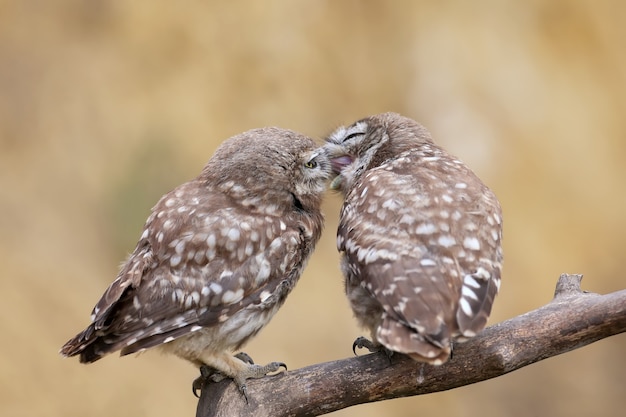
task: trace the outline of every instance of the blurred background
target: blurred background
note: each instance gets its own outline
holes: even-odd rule
[[[133,248],[151,207],[164,192],[197,175],[218,145],[229,136],[254,127],[275,125],[300,131],[320,140],[337,126],[374,113],[395,111],[423,122],[439,143],[468,163],[499,196],[505,213],[505,266],[502,286],[490,323],[495,323],[549,303],[560,272],[584,273],[583,289],[604,294],[626,288],[622,264],[626,242],[626,3],[621,1],[330,1],[201,2],[60,0],[54,1],[0,1],[0,290],[3,300],[0,305],[0,414],[7,416],[193,416],[197,403],[190,390],[198,370],[178,359],[153,353],[120,359],[114,355],[87,367],[57,354],[60,345],[88,324],[91,309],[118,271],[118,265]],[[626,335],[620,335],[489,381],[443,393],[358,406],[333,414],[337,416],[618,416],[626,407]],[[245,350],[258,362],[285,361],[291,369],[351,356],[351,341],[360,334],[344,297],[334,241],[340,200],[330,193],[325,201],[326,231],[302,280],[270,325]]]

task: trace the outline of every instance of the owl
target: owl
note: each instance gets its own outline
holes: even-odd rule
[[[252,364],[232,354],[260,331],[276,313],[296,284],[321,234],[324,219],[319,207],[331,172],[329,159],[312,139],[292,131],[270,127],[249,131],[230,138],[219,147],[198,176],[163,196],[152,210],[136,247],[92,311],[91,324],[62,347],[61,354],[65,356],[79,355],[81,363],[91,363],[110,353],[118,350],[125,355],[153,348],[176,355],[198,366],[207,366],[233,379],[245,396],[245,381],[250,378],[259,378],[285,365],[277,361],[264,366]]]
[[[465,164],[434,143],[429,132],[415,121],[394,113],[387,113],[367,117],[349,126],[340,128],[330,135],[324,148],[329,157],[335,178],[331,181],[331,188],[340,191],[344,197],[337,234],[337,248],[342,255],[341,267],[345,280],[345,290],[357,321],[371,333],[371,340],[361,337],[356,340],[352,350],[357,347],[405,354],[419,362],[439,365],[449,360],[453,342],[460,342],[475,335],[484,328],[500,285],[502,257],[502,233],[501,208],[495,195]]]

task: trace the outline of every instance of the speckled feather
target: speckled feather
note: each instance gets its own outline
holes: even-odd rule
[[[495,196],[467,166],[433,143],[428,132],[416,122],[395,114],[384,114],[364,119],[347,128],[342,128],[330,136],[327,151],[332,159],[349,155],[351,163],[342,167],[339,184],[346,198],[341,211],[337,242],[339,251],[343,253],[342,266],[346,280],[346,291],[355,315],[361,324],[370,330],[375,341],[391,350],[408,354],[418,360],[438,364],[448,359],[451,342],[473,336],[484,327],[500,282],[501,254],[501,220],[500,207]]]
[[[238,349],[270,320],[297,282],[321,234],[323,219],[320,209],[321,198],[330,169],[325,155],[316,149],[312,140],[294,132],[276,128],[253,130],[231,138],[220,147],[197,178],[178,187],[161,198],[152,211],[139,242],[115,281],[111,284],[93,310],[92,324],[63,347],[61,353],[67,356],[81,355],[81,362],[93,362],[108,353],[118,350],[127,354],[160,345],[165,349],[197,364],[217,365],[211,356]]]

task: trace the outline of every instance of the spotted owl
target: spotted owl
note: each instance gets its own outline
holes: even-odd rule
[[[231,353],[239,349],[269,322],[296,284],[321,234],[324,219],[319,206],[331,172],[329,160],[312,139],[292,131],[276,128],[264,128],[249,131],[233,137],[222,144],[197,177],[163,196],[152,210],[135,249],[93,310],[90,325],[61,348],[63,356],[80,355],[80,362],[91,363],[112,352],[120,350],[125,355],[155,347],[183,358],[199,366],[206,365],[233,379],[245,395],[245,379],[261,377],[277,370],[284,364],[276,361],[264,366],[247,363]]]
[[[335,178],[331,181],[331,188],[341,191],[345,199],[341,211],[336,245],[342,255],[341,268],[345,278],[345,291],[358,322],[371,333],[372,339],[358,338],[354,346],[403,353],[418,361],[438,365],[449,360],[453,342],[460,342],[475,335],[484,328],[500,285],[502,257],[502,232],[501,209],[497,198],[465,164],[434,143],[429,132],[415,121],[394,113],[387,113],[367,117],[349,126],[340,128],[330,135],[324,148],[330,159]]]

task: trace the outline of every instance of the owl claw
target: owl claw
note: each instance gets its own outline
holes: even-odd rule
[[[378,352],[382,349],[382,345],[378,345],[366,338],[360,335],[354,342],[352,348],[354,355],[357,356],[356,349],[359,348],[359,349],[364,348],[368,349],[370,353]]]
[[[394,352],[386,348],[382,345],[374,342],[360,335],[354,342],[352,348],[354,355],[357,356],[356,349],[359,348],[359,349],[364,348],[368,349],[370,353],[382,352],[386,355],[390,362]]]
[[[246,353],[244,352],[240,352],[235,355],[234,356],[239,359],[245,363],[250,364],[254,364],[254,363],[253,359]]]
[[[205,381],[210,379],[212,381],[216,383],[215,378],[222,374],[210,367],[205,365],[200,365],[200,376],[193,381],[192,386],[192,392],[196,398],[200,398],[199,392],[201,393],[203,385],[204,385]]]

